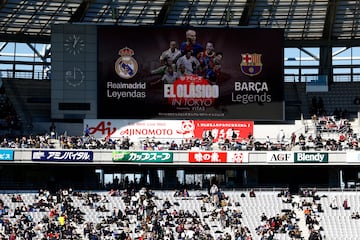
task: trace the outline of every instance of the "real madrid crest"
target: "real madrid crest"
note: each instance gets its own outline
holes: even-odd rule
[[[138,70],[138,64],[136,60],[132,57],[134,55],[134,51],[131,49],[127,47],[123,48],[118,52],[120,56],[117,60],[115,64],[115,70],[118,75],[122,78],[127,79],[129,79],[135,76]]]
[[[241,54],[242,58],[242,60],[240,64],[240,68],[241,70],[245,75],[252,76],[258,75],[262,70],[262,65],[261,58],[262,54],[260,54],[252,53],[254,54],[246,53],[245,54]]]

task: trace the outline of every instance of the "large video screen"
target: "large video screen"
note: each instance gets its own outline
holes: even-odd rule
[[[109,119],[232,119],[255,120],[284,120],[283,51],[283,30],[279,29],[219,28],[143,27],[98,26],[98,118]]]

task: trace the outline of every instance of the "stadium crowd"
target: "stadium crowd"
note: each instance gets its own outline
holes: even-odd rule
[[[303,191],[294,197],[286,188],[277,194],[273,192],[274,197],[285,203],[291,204],[292,208],[280,212],[273,216],[268,216],[264,213],[259,217],[258,225],[254,230],[243,224],[244,216],[242,210],[246,205],[241,200],[236,202],[233,195],[229,196],[214,184],[205,192],[193,192],[191,196],[186,189],[176,190],[170,195],[164,195],[145,187],[136,188],[132,185],[122,190],[112,189],[108,192],[73,191],[71,188],[59,190],[53,193],[42,189],[35,193],[0,194],[0,239],[52,240],[57,239],[81,239],[98,240],[102,239],[141,240],[147,239],[152,240],[194,239],[205,240],[250,240],[255,239],[268,240],[275,239],[275,234],[282,234],[288,237],[282,239],[304,239],[304,235],[298,224],[300,216],[295,211],[300,209],[305,218],[309,233],[308,240],[317,240],[322,239],[321,234],[322,229],[317,218],[317,213],[322,211],[318,202],[319,198],[315,191]],[[243,198],[257,198],[255,190],[251,190],[247,193],[238,193]],[[187,208],[186,201],[198,202],[195,207]],[[95,218],[91,215],[94,211],[98,213]],[[309,197],[313,198],[312,202],[308,202]]]
[[[0,239],[20,240],[38,239],[42,240],[55,239],[83,239],[96,240],[100,239],[143,240],[147,239],[152,240],[160,239],[167,240],[177,239],[222,240],[250,240],[254,239],[269,240],[274,239],[277,234],[284,234],[291,239],[304,239],[304,233],[298,225],[299,211],[304,215],[309,233],[308,240],[322,239],[320,222],[318,213],[324,212],[315,190],[305,190],[294,196],[286,190],[280,192],[278,196],[282,202],[291,204],[292,208],[271,216],[264,214],[258,216],[259,224],[254,230],[243,224],[243,202],[237,202],[213,184],[208,192],[203,193],[199,191],[192,196],[186,189],[174,191],[174,195],[168,198],[148,188],[131,186],[121,190],[113,189],[106,193],[74,191],[70,188],[51,193],[46,190],[40,190],[29,197],[29,193],[18,193],[4,194],[0,194]],[[165,150],[221,150],[246,151],[291,150],[295,148],[306,150],[312,149],[334,151],[351,149],[359,151],[359,139],[348,120],[325,117],[318,118],[314,116],[312,120],[316,129],[316,134],[280,132],[277,136],[269,136],[265,139],[258,139],[251,135],[245,139],[221,139],[215,143],[210,135],[195,139],[178,139],[162,142],[152,138],[146,138],[137,143],[132,142],[129,137],[114,139],[108,137],[99,139],[85,133],[81,136],[54,135],[55,127],[45,134],[22,136],[10,132],[1,137],[0,148],[22,148],[101,149],[115,150],[120,149]],[[198,208],[180,207],[191,198],[201,203]],[[256,198],[256,191],[249,191],[248,195],[241,193],[243,198]],[[359,219],[359,213],[354,211],[351,215],[353,219]],[[324,133],[337,133],[331,138],[325,138]],[[214,230],[214,224],[227,231]],[[95,219],[89,212],[98,212]],[[116,199],[115,207],[111,204]]]
[[[130,137],[124,137],[115,139],[110,137],[100,138],[96,138],[89,134],[89,129],[85,127],[82,136],[67,136],[67,134],[59,134],[54,123],[51,124],[48,132],[37,134],[31,134],[27,135],[19,134],[19,121],[11,103],[0,88],[0,109],[3,113],[0,117],[0,129],[5,129],[0,136],[0,148],[51,148],[74,149],[117,149],[156,150],[235,150],[255,151],[268,150],[291,150],[295,148],[302,150],[327,150],[332,151],[352,149],[359,150],[359,139],[358,134],[354,131],[348,118],[346,110],[336,109],[331,115],[327,116],[324,111],[320,100],[314,99],[312,104],[313,114],[311,119],[314,131],[310,133],[308,132],[291,132],[286,133],[281,131],[275,136],[268,136],[265,138],[259,138],[250,134],[247,138],[221,138],[215,142],[212,134],[205,134],[202,138],[184,139],[169,139],[165,141],[149,137],[138,142],[131,141]],[[324,137],[325,133],[333,133],[332,137]]]
[[[353,150],[359,150],[359,138],[357,133],[353,131],[351,124],[348,119],[341,119],[337,120],[331,117],[324,117],[318,118],[314,117],[313,121],[315,132],[286,133],[282,130],[275,136],[268,136],[264,139],[258,139],[254,136],[250,134],[247,138],[238,139],[230,138],[220,138],[216,143],[211,135],[206,135],[201,138],[185,139],[177,139],[162,141],[150,137],[134,142],[129,137],[113,138],[109,137],[101,138],[97,138],[85,132],[82,136],[76,136],[58,135],[52,125],[50,128],[50,132],[42,134],[36,135],[31,134],[27,136],[22,135],[8,134],[3,135],[0,144],[0,148],[50,148],[73,149],[110,149],[117,150],[122,149],[151,150],[218,150],[247,151],[292,150],[295,148],[299,150],[325,150],[330,151]],[[324,136],[330,132],[331,136]]]

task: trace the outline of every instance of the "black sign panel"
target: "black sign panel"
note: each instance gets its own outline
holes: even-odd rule
[[[98,118],[119,119],[146,119],[150,118],[179,119],[189,118],[194,119],[238,119],[261,120],[283,120],[284,116],[283,104],[284,100],[283,69],[283,30],[279,29],[219,28],[200,28],[136,27],[98,26]]]

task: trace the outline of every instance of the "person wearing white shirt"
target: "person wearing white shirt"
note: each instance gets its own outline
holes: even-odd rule
[[[170,41],[169,48],[167,50],[163,51],[161,55],[160,56],[160,63],[162,64],[166,64],[165,59],[167,59],[171,60],[171,62],[175,63],[177,59],[181,56],[181,51],[177,48],[177,44],[176,41]]]
[[[198,70],[200,66],[200,63],[196,57],[192,56],[192,52],[191,51],[187,51],[183,56],[178,59],[176,63],[177,69],[180,69],[180,66],[182,63],[185,69],[185,74],[195,74]]]

